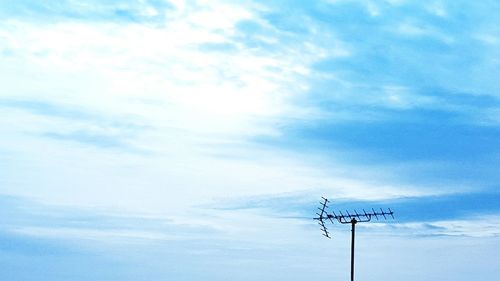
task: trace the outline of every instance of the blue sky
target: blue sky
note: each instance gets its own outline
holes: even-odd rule
[[[498,167],[500,162],[500,5],[497,1],[357,1],[345,0],[301,1],[130,1],[19,1],[0,1],[0,214],[0,280],[277,280],[348,279],[349,269],[349,227],[328,225],[334,239],[324,239],[312,218],[322,195],[332,199],[331,208],[341,210],[392,207],[396,220],[358,225],[356,275],[363,280],[495,280],[500,250],[500,200]]]

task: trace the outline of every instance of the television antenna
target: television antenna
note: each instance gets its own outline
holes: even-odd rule
[[[354,258],[355,236],[355,224],[365,222],[370,222],[374,216],[378,220],[383,218],[384,220],[388,219],[389,214],[392,219],[394,219],[393,212],[389,207],[387,212],[380,207],[380,211],[372,209],[367,212],[364,208],[362,213],[358,213],[355,209],[353,215],[346,210],[346,214],[342,213],[342,211],[338,211],[339,214],[335,213],[335,211],[328,213],[327,209],[329,208],[328,204],[330,201],[326,197],[322,197],[323,201],[320,202],[320,207],[318,207],[319,212],[315,213],[319,216],[314,218],[313,219],[318,221],[318,225],[319,224],[324,236],[331,239],[331,235],[328,230],[325,224],[329,221],[334,225],[334,220],[341,224],[351,224],[351,281],[354,281]]]

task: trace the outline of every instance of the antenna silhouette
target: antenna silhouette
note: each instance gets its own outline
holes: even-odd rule
[[[326,197],[322,197],[323,201],[320,201],[319,213],[317,212],[318,217],[312,218],[318,221],[318,225],[319,224],[324,236],[330,239],[331,237],[325,224],[328,220],[334,225],[334,220],[341,224],[351,224],[351,281],[354,281],[354,257],[355,235],[355,224],[362,222],[370,222],[374,216],[378,220],[383,218],[384,220],[388,218],[389,214],[394,220],[394,212],[389,208],[385,212],[381,207],[379,211],[375,211],[372,207],[371,211],[366,212],[363,208],[363,213],[358,213],[355,209],[352,215],[347,209],[345,214],[339,210],[339,216],[333,210],[331,214],[327,212],[328,204],[330,202]]]

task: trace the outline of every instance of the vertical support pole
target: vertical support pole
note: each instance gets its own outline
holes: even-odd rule
[[[355,218],[354,217],[351,221],[352,228],[351,231],[351,281],[354,281],[354,257],[355,239],[355,225],[357,222]]]

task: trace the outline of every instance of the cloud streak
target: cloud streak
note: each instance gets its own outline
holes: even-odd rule
[[[340,244],[325,244],[313,238],[317,231],[308,219],[320,195],[335,198],[339,208],[392,205],[399,215],[396,224],[364,226],[379,237],[387,255],[400,262],[409,256],[387,250],[392,243],[416,253],[419,267],[427,270],[420,276],[408,276],[406,269],[395,272],[396,277],[407,280],[444,277],[438,267],[426,267],[426,252],[463,243],[491,252],[498,236],[497,188],[499,99],[498,76],[498,5],[495,1],[473,2],[352,1],[274,2],[190,1],[53,1],[35,2],[22,0],[0,6],[0,194],[32,202],[7,203],[4,212],[10,215],[0,230],[2,254],[16,256],[2,276],[10,280],[19,264],[35,264],[40,255],[28,251],[61,254],[41,264],[52,267],[62,261],[69,269],[46,276],[49,280],[127,279],[159,279],[166,274],[177,280],[224,279],[228,270],[246,280],[305,279],[320,278],[331,270],[340,275],[344,264],[332,262],[325,252],[342,253]],[[470,280],[474,270],[482,270],[487,266],[475,264],[449,280]],[[372,267],[359,273],[375,280],[385,276]],[[461,259],[449,264],[449,270],[462,269],[469,262]],[[446,257],[467,256],[470,249],[455,249]],[[79,272],[70,268],[87,259],[94,261]],[[264,272],[276,272],[278,267],[289,274],[264,276]],[[338,233],[340,240],[349,238],[347,229]],[[378,255],[375,250],[364,249],[372,259]],[[131,264],[145,265],[144,270],[132,270]],[[88,268],[96,266],[95,276]]]

